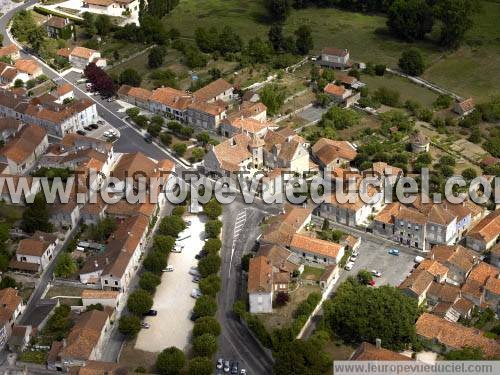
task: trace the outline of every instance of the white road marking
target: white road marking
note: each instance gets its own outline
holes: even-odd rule
[[[234,254],[237,239],[239,238],[239,234],[242,228],[246,221],[246,208],[244,208],[244,210],[237,215],[236,219],[236,224],[233,230],[233,239],[231,251],[230,261],[228,275],[230,278],[232,266],[232,261]]]

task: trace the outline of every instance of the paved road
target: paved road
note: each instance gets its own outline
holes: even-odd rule
[[[235,316],[232,310],[233,303],[242,296],[241,283],[241,256],[252,249],[260,232],[259,226],[264,216],[263,212],[236,202],[231,205],[225,207],[223,217],[223,247],[221,252],[222,262],[221,270],[222,290],[219,294],[219,310],[217,316],[222,328],[222,333],[219,339],[219,350],[218,357],[228,360],[238,360],[241,368],[245,368],[249,374],[271,374],[273,362],[269,355],[259,344]],[[233,241],[235,233],[237,238]]]

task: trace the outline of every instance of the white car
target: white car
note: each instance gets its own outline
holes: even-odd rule
[[[174,266],[172,265],[167,265],[167,267],[162,271],[165,272],[173,272],[174,270]]]
[[[192,289],[191,296],[192,297],[196,299],[200,297],[201,297],[202,294],[200,290],[196,288],[194,289]]]
[[[372,270],[371,272],[373,276],[377,277],[381,277],[382,275],[382,273],[381,272],[376,270]]]
[[[352,262],[355,262],[357,259],[357,255],[352,254],[350,258],[351,263]]]
[[[346,268],[344,269],[348,271],[352,270],[353,266],[354,268],[354,263],[350,261],[348,262],[347,263],[344,268]]]
[[[414,258],[414,262],[416,263],[420,263],[423,262],[425,258],[424,258],[421,256],[417,256]]]
[[[352,253],[352,256],[357,257],[359,256],[359,252],[358,252],[354,250]]]
[[[176,244],[172,250],[173,253],[181,253],[184,248],[184,247],[185,246]]]

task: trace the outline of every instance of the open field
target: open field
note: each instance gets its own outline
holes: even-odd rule
[[[286,33],[292,33],[299,25],[306,24],[312,27],[316,53],[324,46],[332,46],[349,49],[354,60],[387,64],[395,68],[402,50],[410,46],[417,46],[422,50],[429,66],[424,77],[464,96],[474,95],[478,100],[485,100],[493,93],[500,93],[500,89],[494,85],[500,81],[500,39],[498,35],[498,19],[500,15],[500,2],[481,1],[482,7],[474,28],[467,34],[465,46],[454,52],[443,52],[435,45],[429,42],[410,44],[394,39],[386,33],[386,18],[382,15],[355,13],[332,8],[324,9],[310,8],[292,12],[284,27]],[[270,23],[260,2],[244,0],[209,0],[202,2],[191,0],[184,0],[163,20],[167,26],[178,28],[183,37],[193,38],[195,26],[220,28],[224,25],[230,25],[246,40],[258,36],[266,38]]]

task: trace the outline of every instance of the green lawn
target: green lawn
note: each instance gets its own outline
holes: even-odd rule
[[[5,221],[10,224],[14,224],[17,221],[22,219],[22,215],[25,209],[25,207],[17,205],[10,205],[2,202],[1,204],[0,202],[0,221]]]
[[[307,279],[312,279],[318,281],[325,270],[322,268],[308,266],[304,266],[304,270],[301,276],[302,278]]]
[[[480,100],[484,100],[494,93],[500,93],[498,85],[500,78],[500,40],[498,32],[498,20],[500,16],[500,3],[483,0],[481,12],[477,16],[476,26],[467,34],[467,45],[452,53],[445,53],[432,43],[424,42],[414,44],[422,50],[429,65],[424,77],[464,96],[472,95]],[[312,26],[316,52],[326,45],[349,49],[354,60],[386,64],[395,68],[402,50],[411,45],[388,36],[386,32],[386,18],[382,15],[375,15],[349,12],[337,9],[322,9],[310,8],[292,12],[284,27],[286,33],[292,33],[299,25],[306,24]],[[197,26],[222,28],[223,25],[230,25],[239,32],[242,38],[247,40],[255,36],[266,38],[270,24],[260,1],[238,0],[207,0],[202,2],[194,0],[181,0],[179,5],[163,20],[167,26],[178,28],[183,37],[192,38]]]
[[[406,100],[411,99],[417,101],[423,105],[430,108],[437,97],[437,94],[432,91],[417,85],[404,78],[390,74],[387,74],[383,76],[378,76],[362,75],[361,81],[367,84],[368,88],[372,92],[381,87],[385,87],[397,90],[400,94],[401,101],[403,104]]]

